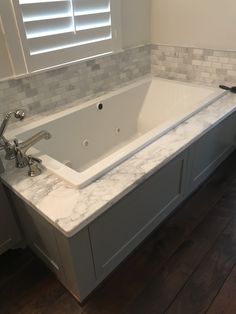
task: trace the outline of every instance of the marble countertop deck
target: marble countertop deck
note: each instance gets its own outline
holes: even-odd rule
[[[160,138],[88,186],[80,190],[76,186],[75,188],[45,169],[40,176],[33,178],[27,176],[27,169],[15,169],[15,161],[4,162],[6,170],[1,176],[3,182],[35,210],[68,237],[72,236],[91,222],[138,185],[182,151],[187,148],[190,144],[216,125],[236,110],[236,95],[228,93],[221,98],[164,135]]]

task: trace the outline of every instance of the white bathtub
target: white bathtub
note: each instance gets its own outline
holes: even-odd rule
[[[41,140],[30,153],[36,153],[43,161],[44,166],[49,170],[70,183],[80,188],[84,187],[132,155],[157,139],[170,130],[220,97],[225,93],[219,89],[155,78],[148,78],[140,81],[86,103],[42,119],[36,123],[32,123],[26,127],[19,128],[16,137],[23,140],[40,130],[47,130],[53,135],[49,141]],[[102,104],[103,108],[99,111],[98,104]]]

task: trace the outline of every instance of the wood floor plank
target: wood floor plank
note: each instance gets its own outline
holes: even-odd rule
[[[16,274],[16,272],[20,272],[23,266],[24,267],[26,262],[28,265],[32,260],[34,258],[31,253],[29,249],[21,250],[23,249],[18,249],[16,250],[11,250],[6,253],[8,254],[3,254],[0,259],[0,291],[4,286],[10,279],[10,278]]]
[[[9,313],[7,314],[14,313],[18,313],[19,305],[26,302],[28,293],[37,285],[44,279],[51,275],[49,271],[42,263],[41,261],[33,257],[29,263],[25,263],[22,268],[20,272],[16,272],[5,285],[1,287],[0,294],[0,301],[1,309],[0,313],[2,314]]]
[[[179,313],[184,314],[205,313],[211,303],[224,283],[236,262],[236,224],[234,220],[228,228],[224,231],[215,245],[207,255],[184,287],[177,296],[175,300],[167,311],[168,314],[177,314]]]
[[[218,294],[210,307],[207,312],[207,314],[235,314],[236,312],[236,267],[235,265],[232,271]]]
[[[125,313],[135,313],[139,314],[146,313],[164,313],[179,291],[184,285],[189,277],[199,264],[205,255],[210,249],[218,237],[222,232],[229,222],[230,218],[223,218],[209,214],[206,218],[193,232],[179,248],[167,263],[163,269],[155,274],[149,284],[144,290],[130,305],[125,311]]]
[[[45,308],[43,312],[40,313],[45,314],[81,314],[83,310],[83,307],[71,296],[69,292],[66,291],[65,293],[52,304],[46,309]],[[96,312],[93,313],[96,314]]]
[[[13,309],[13,314],[17,307],[17,314],[23,314],[42,313],[52,306],[52,304],[66,292],[66,289],[62,285],[55,277],[52,273],[48,273],[50,274],[42,280],[37,284],[30,289],[24,299],[21,298],[15,305]]]

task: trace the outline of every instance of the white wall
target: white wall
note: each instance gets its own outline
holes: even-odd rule
[[[150,0],[122,0],[122,28],[123,46],[124,48],[136,46],[150,42]]]
[[[155,43],[180,46],[190,46],[204,48],[208,48],[228,50],[236,50],[236,0],[155,0],[151,0],[151,42]]]

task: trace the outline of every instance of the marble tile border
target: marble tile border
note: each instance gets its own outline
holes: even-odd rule
[[[224,51],[208,49],[200,49],[184,47],[180,47],[157,45],[151,44],[151,70],[152,74],[159,76],[163,78],[174,79],[193,82],[215,86],[221,84],[236,85],[236,51]]]

